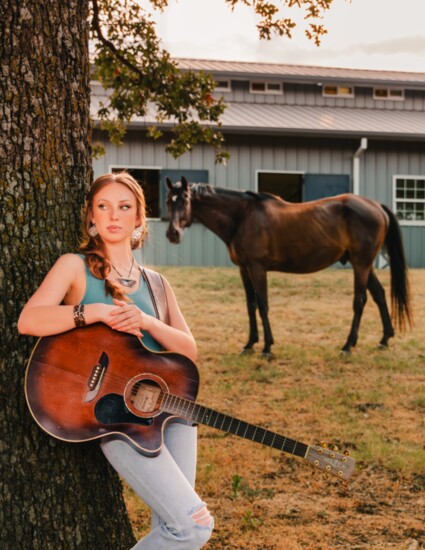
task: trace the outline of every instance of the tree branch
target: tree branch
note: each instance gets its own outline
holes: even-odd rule
[[[97,37],[104,46],[109,49],[118,60],[129,69],[137,74],[141,77],[143,77],[143,72],[135,65],[127,60],[115,46],[113,43],[104,37],[100,24],[99,13],[99,9],[97,0],[91,0],[93,8],[93,12],[92,27],[95,32]]]

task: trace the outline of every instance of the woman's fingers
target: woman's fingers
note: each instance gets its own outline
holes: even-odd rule
[[[114,304],[119,307],[114,308],[110,313],[111,321],[109,325],[113,330],[130,333],[138,337],[144,336],[140,329],[141,328],[143,313],[138,307],[133,304],[129,304],[121,300],[113,299]]]

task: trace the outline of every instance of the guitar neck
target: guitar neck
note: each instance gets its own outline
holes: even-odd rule
[[[246,422],[231,416],[223,414],[189,400],[170,394],[165,394],[160,408],[165,412],[171,413],[195,423],[204,425],[274,448],[291,455],[305,458],[309,449],[308,445]]]
[[[355,463],[354,459],[333,449],[317,446],[311,446],[295,440],[224,414],[218,412],[189,400],[171,394],[165,393],[162,398],[160,409],[165,412],[184,418],[197,424],[202,424],[271,447],[288,454],[302,458],[315,467],[347,481],[354,471]]]

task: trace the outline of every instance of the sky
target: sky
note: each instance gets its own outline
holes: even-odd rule
[[[221,0],[171,0],[162,15],[154,15],[163,47],[169,51],[173,57],[260,62],[368,69],[425,72],[425,0],[334,0],[331,8],[322,20],[329,33],[323,37],[320,47],[316,47],[304,34],[305,24],[302,15],[293,8],[287,10],[286,15],[296,20],[297,26],[291,39],[277,37],[269,41],[259,40],[256,26],[257,20],[253,10],[242,5],[236,7],[234,12]]]

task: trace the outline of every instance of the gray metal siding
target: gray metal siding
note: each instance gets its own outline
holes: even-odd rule
[[[223,96],[226,102],[253,104],[261,104],[324,107],[340,107],[397,111],[418,111],[423,112],[425,108],[425,90],[405,90],[405,100],[378,100],[373,98],[373,86],[368,87],[354,86],[355,93],[353,98],[333,97],[323,97],[322,92],[322,87],[318,85],[290,83],[283,81],[283,92],[279,94],[261,93],[252,93],[249,89],[249,81],[239,81],[235,80],[231,82],[232,91],[227,93],[216,93],[216,97]]]
[[[198,169],[208,170],[210,183],[223,187],[242,190],[255,190],[257,171],[277,171],[325,174],[345,174],[352,178],[353,155],[359,145],[358,140],[310,139],[261,136],[247,136],[227,135],[227,143],[231,158],[227,167],[215,164],[212,149],[205,146],[195,147],[194,151],[176,160],[164,152],[164,143],[159,142],[153,143],[142,139],[141,133],[129,131],[124,146],[119,147],[109,144],[103,134],[96,132],[95,138],[104,143],[107,152],[106,156],[94,161],[94,177],[106,172],[111,164],[145,166],[155,166],[159,168],[179,169],[184,176],[185,170]],[[392,181],[395,174],[425,175],[425,152],[422,145],[408,142],[376,142],[369,140],[369,145],[360,161],[360,194],[372,198],[393,208]],[[150,265],[197,265],[201,266],[218,265],[224,266],[231,265],[225,245],[202,225],[195,223],[185,234],[182,244],[177,246],[169,244],[165,236],[167,222],[151,221],[151,235],[143,253],[144,261]],[[411,267],[425,267],[425,226],[402,226],[408,262]]]
[[[394,211],[395,207],[393,203],[393,176],[401,174],[406,175],[425,175],[425,151],[417,144],[408,143],[388,144],[372,145],[365,153],[361,163],[361,181],[360,194],[372,198],[386,205]],[[425,226],[401,226],[407,262],[411,268],[425,268]]]
[[[179,245],[172,244],[166,239],[165,234],[167,226],[167,222],[154,220],[149,223],[149,237],[142,250],[136,251],[136,256],[140,261],[146,265],[160,266],[160,265],[183,266],[228,266],[233,265],[229,258],[225,244],[212,233],[199,223],[195,223],[183,233],[183,239]]]
[[[402,226],[402,230],[403,240],[407,262],[410,268],[425,268],[425,227]]]

